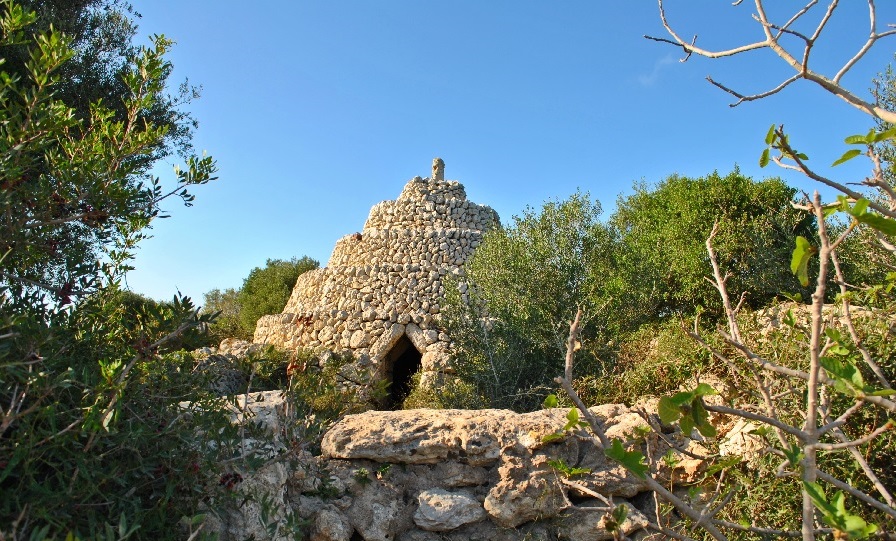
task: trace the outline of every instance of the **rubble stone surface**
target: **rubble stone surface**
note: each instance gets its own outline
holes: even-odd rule
[[[304,347],[334,351],[350,351],[357,357],[368,357],[379,376],[390,378],[392,369],[390,355],[403,337],[420,353],[423,373],[448,370],[447,350],[451,340],[437,324],[449,275],[462,279],[462,267],[482,241],[483,234],[499,225],[499,217],[493,209],[467,200],[464,187],[457,181],[444,180],[444,162],[437,158],[433,164],[433,178],[415,177],[407,183],[396,200],[384,201],[373,206],[362,231],[339,239],[326,266],[300,275],[283,313],[264,316],[258,321],[252,342],[273,345],[286,350]]]

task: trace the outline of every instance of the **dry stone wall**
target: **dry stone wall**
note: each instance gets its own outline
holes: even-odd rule
[[[437,158],[433,163],[433,177],[427,178],[415,177],[406,184],[397,199],[374,205],[361,232],[345,236],[337,242],[326,267],[301,275],[282,314],[264,316],[258,322],[253,342],[272,344],[285,349],[304,347],[350,352],[373,363],[380,375],[390,377],[401,348],[413,347],[420,355],[420,364],[425,378],[446,369],[450,339],[439,326],[439,315],[448,275],[462,275],[462,267],[480,243],[484,233],[500,224],[494,209],[468,201],[462,183],[444,180],[444,162]]]
[[[263,460],[262,468],[252,471],[249,460],[233,462],[241,481],[234,486],[235,497],[217,513],[208,513],[206,530],[217,533],[222,541],[254,539],[329,541],[522,541],[540,539],[595,541],[615,539],[606,522],[614,505],[625,505],[629,510],[621,529],[633,541],[654,539],[645,528],[649,520],[655,521],[655,501],[647,483],[607,458],[595,437],[583,431],[572,431],[559,440],[544,440],[567,423],[565,409],[551,409],[521,414],[506,410],[430,410],[372,411],[344,417],[323,436],[320,456],[288,451],[289,427],[297,426],[286,397],[279,390],[238,397],[233,422],[252,423],[254,436],[241,447]],[[651,454],[653,463],[661,464],[655,477],[668,488],[689,485],[703,477],[707,465],[693,455],[705,456],[709,451],[677,431],[660,436],[652,435],[637,450]],[[626,439],[655,415],[657,399],[630,407],[614,403],[590,408],[610,438]],[[308,524],[308,537],[292,537],[286,524]],[[560,463],[580,470],[571,480],[556,468]],[[266,521],[260,501],[269,502]]]

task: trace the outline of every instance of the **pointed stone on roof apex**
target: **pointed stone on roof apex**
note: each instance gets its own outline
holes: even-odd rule
[[[432,168],[432,172],[431,181],[444,181],[444,171],[445,165],[444,161],[440,158],[437,157],[433,159]]]

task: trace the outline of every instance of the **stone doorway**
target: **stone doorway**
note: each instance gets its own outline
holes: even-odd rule
[[[387,398],[385,398],[384,409],[391,410],[399,409],[402,403],[411,391],[412,385],[412,378],[421,368],[422,355],[405,334],[398,341],[383,358],[383,377],[389,385]]]

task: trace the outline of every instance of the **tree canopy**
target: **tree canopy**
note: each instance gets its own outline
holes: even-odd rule
[[[451,330],[459,373],[474,383],[487,406],[523,409],[534,407],[544,398],[537,393],[551,382],[562,362],[568,325],[581,306],[588,315],[582,340],[605,341],[611,321],[607,300],[612,297],[614,248],[610,232],[599,220],[601,205],[585,193],[577,193],[565,200],[547,202],[538,210],[530,208],[506,227],[489,232],[465,268],[465,283],[447,299],[446,324]]]
[[[166,86],[171,67],[166,58],[171,42],[159,35],[146,47],[133,47],[128,33],[118,34],[120,50],[132,52],[107,76],[117,81],[114,89],[95,88],[87,69],[71,65],[79,58],[106,54],[92,48],[95,39],[82,37],[72,41],[58,30],[87,9],[118,5],[113,2],[32,3],[54,19],[49,21],[9,0],[0,5],[0,324],[0,526],[0,538],[112,538],[113,526],[120,536],[153,539],[177,537],[177,519],[198,511],[199,463],[204,463],[207,450],[183,443],[196,437],[196,424],[214,418],[223,445],[227,419],[212,407],[189,358],[171,353],[182,347],[194,347],[208,316],[199,316],[190,299],[178,297],[167,303],[157,303],[120,290],[120,278],[153,220],[163,215],[162,205],[171,196],[192,203],[191,187],[211,181],[216,167],[211,157],[189,157],[171,189],[163,189],[161,181],[145,176],[149,166],[172,142],[170,125],[154,122],[154,112],[169,108]],[[182,401],[197,405],[189,425],[180,422]],[[78,103],[75,94],[92,103]],[[83,82],[83,92],[72,90]]]
[[[634,194],[620,198],[610,222],[619,239],[621,256],[638,275],[629,278],[626,290],[649,304],[644,315],[647,320],[655,320],[674,314],[692,314],[698,305],[720,315],[721,307],[717,292],[707,280],[708,258],[705,243],[715,222],[720,225],[715,244],[721,263],[732,275],[729,283],[732,290],[747,293],[746,302],[753,307],[763,306],[782,292],[797,292],[800,288],[786,264],[797,234],[812,236],[814,218],[792,208],[796,191],[777,178],[755,181],[735,170],[724,176],[715,172],[704,177],[694,178],[672,175],[655,186],[636,184]]]
[[[293,258],[289,260],[268,259],[265,266],[252,269],[238,293],[240,322],[242,331],[251,337],[258,319],[264,315],[281,313],[291,294],[296,281],[301,274],[319,267],[319,262],[306,256],[301,258]]]
[[[0,279],[12,298],[30,298],[21,305],[44,305],[33,296],[64,305],[95,290],[99,281],[128,270],[127,262],[153,219],[162,216],[161,202],[174,195],[190,206],[192,199],[187,187],[212,180],[216,167],[210,156],[188,158],[186,168],[177,171],[177,183],[166,190],[158,178],[148,178],[145,172],[168,144],[171,129],[167,124],[153,124],[154,111],[172,107],[166,91],[171,65],[164,59],[173,42],[161,36],[154,37],[152,47],[129,48],[131,59],[112,75],[119,83],[82,112],[65,101],[59,87],[83,78],[61,71],[78,55],[67,36],[57,31],[36,34],[39,47],[31,45],[30,30],[37,16],[13,3],[4,5],[9,26],[3,38],[3,46],[26,50],[24,65],[6,72],[8,56],[3,55],[4,84],[0,90],[0,221]]]

